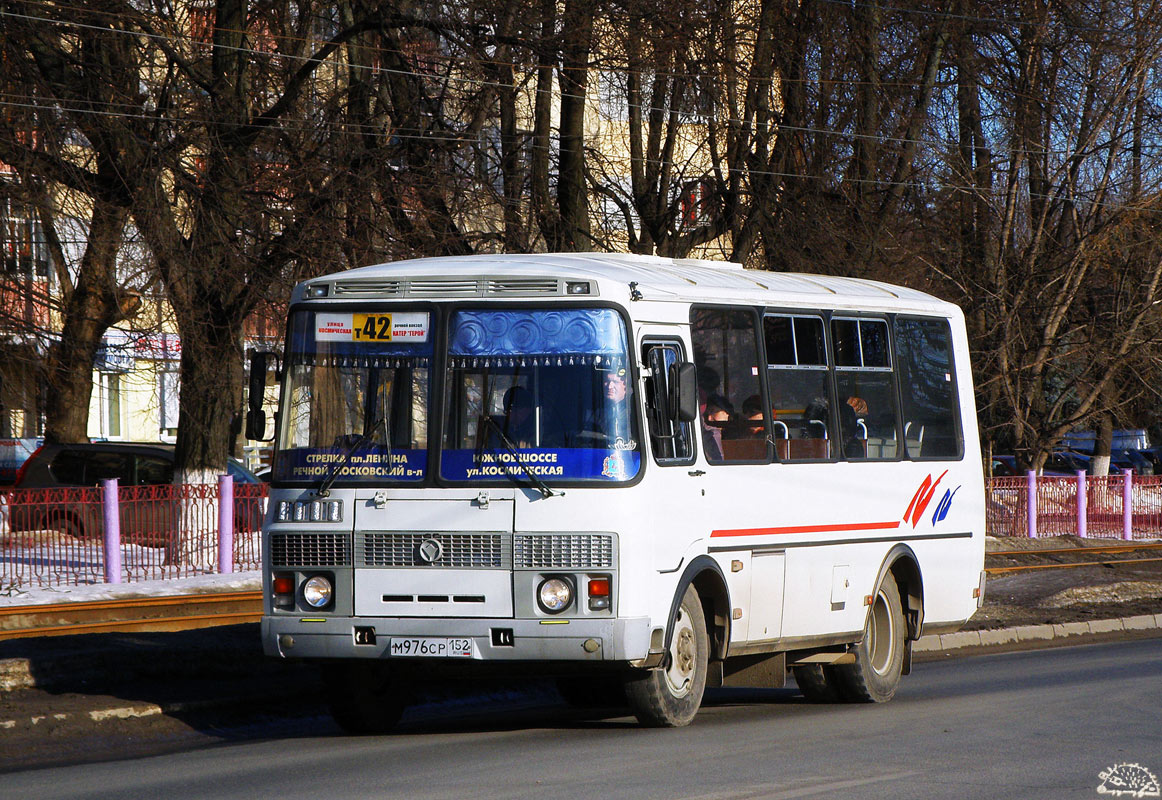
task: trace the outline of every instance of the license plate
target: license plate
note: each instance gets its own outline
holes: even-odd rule
[[[470,639],[464,638],[449,638],[412,637],[408,638],[394,638],[390,640],[389,654],[394,657],[449,657],[470,658],[472,654],[472,643]]]

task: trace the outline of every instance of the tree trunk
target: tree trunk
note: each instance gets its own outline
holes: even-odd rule
[[[589,61],[593,27],[593,6],[584,0],[568,0],[564,14],[564,33],[565,43],[562,49],[562,67],[559,77],[560,93],[560,162],[558,178],[558,206],[562,230],[560,244],[563,250],[576,251],[592,249],[587,193],[586,167],[584,133]]]
[[[1092,474],[1096,476],[1108,476],[1110,471],[1113,431],[1113,418],[1111,414],[1105,413],[1101,417],[1097,432],[1092,459]]]
[[[53,343],[48,353],[45,410],[46,417],[45,440],[51,442],[87,442],[89,407],[92,390],[92,372],[98,348],[107,329],[133,312],[139,303],[139,297],[116,290],[115,267],[127,216],[126,212],[102,202],[95,202],[87,244],[78,272],[77,282],[65,300],[60,338]]]

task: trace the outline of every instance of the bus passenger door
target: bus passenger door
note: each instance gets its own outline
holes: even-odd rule
[[[687,360],[685,347],[669,328],[666,333],[651,335],[647,330],[641,341],[642,362],[646,371],[644,400],[647,434],[653,465],[648,477],[647,500],[655,516],[653,545],[655,569],[660,572],[676,571],[697,542],[708,535],[704,495],[705,473],[695,467],[694,428],[692,422],[679,420],[674,409],[676,393],[672,384],[675,365]]]

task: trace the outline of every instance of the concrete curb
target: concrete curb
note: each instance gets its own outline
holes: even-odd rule
[[[913,644],[913,653],[933,653],[964,650],[970,648],[993,647],[1025,642],[1056,641],[1110,633],[1162,630],[1162,614],[1059,624],[1032,625],[1001,629],[970,631],[924,636]]]

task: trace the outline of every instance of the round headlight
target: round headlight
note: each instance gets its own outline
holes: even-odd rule
[[[547,613],[556,614],[566,610],[571,604],[573,593],[573,587],[567,579],[559,577],[553,577],[543,581],[538,588],[537,596],[540,607]]]
[[[323,608],[332,601],[333,589],[331,581],[326,576],[313,576],[303,583],[302,592],[304,601],[313,608]]]

